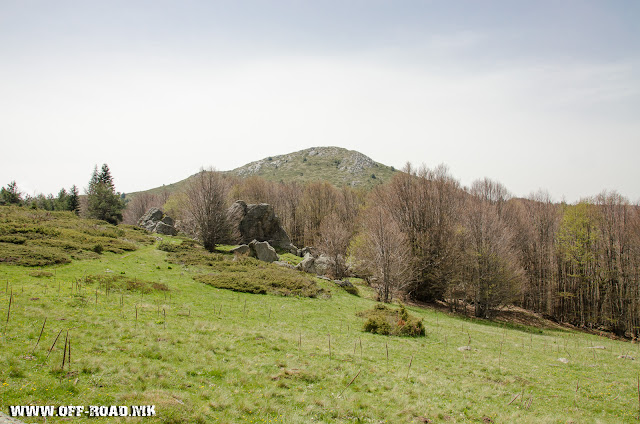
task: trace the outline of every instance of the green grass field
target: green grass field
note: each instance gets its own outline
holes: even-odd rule
[[[170,253],[139,241],[134,242],[138,250],[104,254],[41,268],[0,264],[0,410],[8,414],[10,405],[156,405],[154,418],[48,418],[46,422],[276,423],[379,423],[442,422],[605,423],[638,422],[639,406],[638,379],[640,353],[638,345],[571,331],[533,329],[466,320],[429,309],[407,307],[410,314],[422,319],[427,335],[419,338],[383,336],[362,331],[364,319],[355,314],[375,307],[372,291],[359,285],[360,297],[349,294],[331,282],[313,279],[324,295],[303,297],[235,292],[194,281],[193,276],[219,273],[213,266],[167,262]],[[260,269],[276,281],[283,268],[269,264]],[[66,334],[71,347],[70,360],[62,367]],[[20,418],[26,422],[45,422],[45,418]],[[165,242],[178,243],[179,239],[163,236]],[[619,359],[619,355],[630,355],[637,360]],[[55,347],[48,353],[59,333]]]

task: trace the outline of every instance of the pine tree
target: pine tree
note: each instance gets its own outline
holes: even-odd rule
[[[74,212],[77,216],[79,213],[80,207],[78,187],[74,184],[71,188],[69,193],[67,197],[67,210]]]
[[[122,220],[122,213],[124,205],[120,198],[120,194],[115,192],[114,183],[108,167],[105,163],[99,173],[96,165],[92,175],[87,192],[87,208],[89,217],[106,221],[115,225]]]
[[[0,204],[13,204],[20,205],[23,201],[22,197],[22,193],[18,189],[17,184],[14,180],[8,184],[6,188],[0,188]]]
[[[54,202],[54,210],[67,210],[68,204],[68,194],[67,192],[63,187],[59,192],[57,197]]]

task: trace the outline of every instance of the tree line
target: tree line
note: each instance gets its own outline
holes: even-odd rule
[[[64,188],[59,191],[57,196],[40,194],[32,196],[24,193],[19,189],[15,181],[10,182],[6,187],[0,188],[0,205],[13,205],[52,211],[70,211],[84,217],[103,220],[115,225],[123,220],[123,212],[125,208],[124,195],[115,191],[115,187],[111,173],[107,164],[103,164],[100,170],[95,167],[85,193],[85,199],[81,198],[77,186],[73,185],[68,191]]]
[[[125,206],[122,195],[116,191],[106,163],[100,170],[96,167],[86,190],[86,203],[82,208],[82,215],[115,223],[122,222],[133,224],[152,206],[161,207],[178,222],[182,231],[199,237],[207,249],[214,250],[217,244],[232,241],[232,230],[225,221],[227,208],[235,200],[271,204],[292,241],[298,247],[313,246],[332,259],[334,277],[341,278],[349,272],[367,279],[377,290],[380,300],[387,302],[399,297],[425,302],[445,302],[451,309],[465,313],[471,308],[475,316],[489,318],[503,306],[513,304],[577,326],[607,329],[619,335],[638,337],[640,325],[640,207],[618,193],[606,191],[573,204],[554,202],[547,192],[540,191],[525,198],[514,198],[501,183],[484,178],[464,188],[443,165],[431,169],[408,164],[388,182],[369,190],[345,186],[338,188],[326,182],[270,182],[259,177],[237,178],[210,170],[198,173],[182,191],[140,194]],[[0,203],[23,203],[15,182],[0,190]],[[44,209],[64,203],[65,196],[62,189],[57,198],[45,197]]]

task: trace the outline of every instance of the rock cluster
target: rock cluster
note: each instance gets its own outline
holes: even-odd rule
[[[232,253],[237,254],[245,255],[259,259],[259,260],[271,263],[272,262],[279,261],[279,257],[276,252],[274,248],[267,242],[260,242],[256,240],[252,240],[249,244],[244,244],[237,247],[231,250]]]
[[[161,209],[153,207],[148,210],[140,219],[137,225],[151,232],[173,236],[177,235],[177,231],[174,226],[175,224],[173,219],[164,213]]]
[[[304,253],[304,258],[296,267],[296,269],[309,273],[320,275],[327,275],[329,271],[333,265],[333,260],[327,256],[323,255],[314,256],[309,252]]]
[[[229,219],[233,227],[237,232],[242,244],[248,244],[254,240],[261,242],[266,241],[272,246],[288,250],[292,249],[291,241],[288,235],[282,226],[271,205],[263,203],[259,204],[248,204],[243,201],[238,200],[229,208],[228,213]]]

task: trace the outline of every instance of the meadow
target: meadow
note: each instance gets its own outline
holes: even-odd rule
[[[375,306],[374,291],[358,282],[359,296],[352,295],[330,281],[304,276],[315,288],[313,297],[290,291],[256,294],[223,289],[193,279],[203,275],[215,276],[225,272],[254,273],[271,281],[285,280],[282,267],[250,262],[233,266],[233,256],[225,252],[208,265],[178,257],[165,246],[184,242],[181,238],[126,239],[136,250],[86,254],[67,263],[38,267],[0,263],[0,410],[7,414],[11,405],[155,405],[155,416],[136,418],[46,418],[50,422],[240,423],[424,423],[428,422],[467,423],[638,423],[640,411],[639,371],[640,345],[564,329],[547,329],[468,319],[432,309],[406,305],[407,312],[423,321],[425,337],[384,336],[363,331],[364,318],[358,314]],[[45,422],[44,418],[21,418],[24,422]],[[215,268],[220,261],[232,262],[224,269]]]

